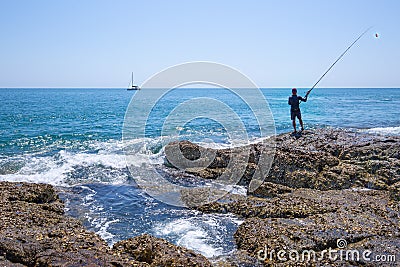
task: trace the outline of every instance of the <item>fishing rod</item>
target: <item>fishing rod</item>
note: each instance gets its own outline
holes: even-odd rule
[[[368,28],[364,31],[364,32],[357,37],[357,38],[336,60],[327,70],[318,80],[312,87],[310,90],[308,90],[305,96],[306,99],[310,93],[323,78],[332,68],[350,49],[356,42],[372,28],[372,26]]]

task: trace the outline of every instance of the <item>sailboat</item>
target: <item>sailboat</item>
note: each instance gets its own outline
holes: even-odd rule
[[[138,85],[134,85],[134,75],[132,71],[132,77],[131,75],[132,79],[131,77],[131,82],[128,88],[126,89],[129,90],[140,90],[140,87]]]

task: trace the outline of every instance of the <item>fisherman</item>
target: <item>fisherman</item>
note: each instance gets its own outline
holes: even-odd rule
[[[297,96],[297,90],[298,89],[294,88],[292,90],[292,96],[290,96],[288,100],[288,104],[291,105],[291,118],[294,130],[293,134],[294,133],[297,133],[296,128],[296,117],[297,117],[300,123],[301,127],[301,131],[303,131],[304,130],[303,123],[301,116],[300,105],[300,101],[307,102],[308,92],[304,98],[300,96]]]

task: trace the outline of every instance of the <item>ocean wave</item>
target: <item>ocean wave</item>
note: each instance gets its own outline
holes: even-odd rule
[[[217,256],[222,254],[222,247],[214,247],[206,242],[211,238],[207,232],[202,228],[197,226],[192,222],[188,219],[177,219],[177,220],[164,224],[161,228],[157,229],[157,233],[162,236],[170,236],[172,235],[177,236],[177,245],[183,246],[187,248],[195,250],[207,257]]]
[[[234,225],[236,227],[243,222],[233,215],[210,214],[204,214],[204,215],[188,217],[189,218],[180,218],[167,222],[158,223],[153,230],[154,234],[163,238],[165,238],[178,245],[191,249],[203,255],[208,258],[221,255],[226,254],[232,251],[233,243],[227,242],[226,235],[232,229],[228,229],[228,225]]]
[[[374,134],[385,135],[400,135],[400,126],[396,126],[398,127],[378,127],[366,129],[360,130],[363,132]]]
[[[119,184],[129,182],[130,179],[134,179],[138,173],[143,173],[143,168],[153,168],[163,165],[164,161],[164,146],[175,139],[170,137],[159,137],[155,138],[140,138],[128,140],[110,140],[106,141],[84,140],[86,141],[71,140],[68,144],[64,143],[62,147],[51,145],[43,147],[40,151],[36,150],[29,153],[0,157],[0,181],[28,182],[37,183],[45,183],[60,186],[70,186],[94,183]],[[231,147],[233,145],[210,142],[207,147],[220,148],[226,148]],[[261,141],[261,138],[248,141],[246,144]],[[199,144],[207,146],[205,142]]]
[[[175,139],[170,137],[158,137],[156,138],[140,138],[129,140],[116,140],[100,141],[90,140],[80,141],[76,140],[65,143],[61,146],[53,144],[44,146],[39,150],[36,149],[30,153],[26,153],[0,157],[0,181],[28,182],[37,183],[45,183],[60,186],[71,186],[92,183],[100,183],[119,184],[124,183],[133,178],[128,169],[128,163],[131,171],[137,169],[139,174],[142,168],[151,168],[164,164],[164,146]],[[209,143],[209,147],[220,148],[227,148],[232,146],[228,144]],[[127,159],[126,152],[129,156]],[[137,175],[134,171],[133,175]]]
[[[127,166],[124,150],[128,147],[135,146],[135,154],[130,164],[137,166],[143,166],[144,163],[158,164],[162,164],[162,150],[155,154],[153,153],[155,140],[145,139],[124,142],[116,140],[104,141],[84,141],[82,145],[85,149],[79,150],[76,149],[77,145],[73,144],[69,147],[49,153],[49,147],[44,147],[41,152],[36,151],[19,155],[7,156],[0,158],[0,181],[28,182],[52,184],[58,186],[70,186],[81,184],[97,182],[104,183],[119,184],[127,181],[130,176]]]

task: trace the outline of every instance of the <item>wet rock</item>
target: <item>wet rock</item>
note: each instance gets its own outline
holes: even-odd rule
[[[166,166],[174,167],[183,170],[188,173],[207,179],[218,179],[222,182],[232,184],[248,184],[257,167],[255,164],[258,160],[260,153],[260,149],[264,149],[264,147],[258,145],[229,149],[222,149],[218,150],[210,148],[204,148],[188,141],[180,141],[178,142],[172,142],[165,147],[165,152],[166,156],[165,161]],[[270,147],[268,143],[265,147]]]
[[[263,218],[304,218],[310,216],[310,215],[334,211],[338,208],[336,205],[327,203],[322,203],[307,197],[300,197],[297,195],[289,195],[271,198],[267,199],[250,196],[249,197],[230,195],[228,195],[215,202],[214,202],[197,207],[198,210],[209,213],[210,212],[219,212],[224,211],[224,213],[233,213],[246,218],[254,217]]]
[[[314,250],[317,254],[330,248],[337,249],[337,240],[344,239],[350,247],[356,247],[361,251],[371,246],[365,241],[372,240],[389,240],[400,245],[400,207],[398,202],[393,200],[386,192],[377,190],[334,190],[324,191],[305,189],[296,189],[292,192],[269,199],[264,199],[264,205],[277,204],[268,215],[249,211],[258,209],[260,203],[248,206],[242,209],[230,209],[234,213],[247,216],[245,222],[240,226],[234,235],[238,249],[246,251],[257,259],[259,251],[268,248],[276,251],[283,250],[287,251],[294,250],[300,252],[307,250]],[[398,246],[376,247],[375,254],[383,253],[398,255],[399,250]],[[244,207],[243,203],[249,203],[248,199],[231,205],[238,207]],[[281,263],[276,257],[264,263]],[[292,213],[279,213],[280,211],[289,209],[289,207],[293,208]],[[343,263],[335,262],[328,265],[337,266]],[[351,264],[360,265],[359,261]],[[276,202],[272,199],[280,199]]]
[[[227,194],[228,193],[224,190],[220,190],[215,188],[209,187],[200,187],[198,188],[195,187],[191,188],[184,188],[180,191],[180,195],[182,203],[187,207],[191,208],[195,208],[199,206],[202,206],[209,203],[213,203],[221,198]]]
[[[174,245],[163,239],[158,238],[145,234],[143,235],[118,242],[114,245],[113,250],[125,257],[130,257],[134,260],[147,263],[151,266],[212,266],[205,257],[196,253],[191,250],[178,246]]]
[[[276,184],[269,182],[264,182],[255,190],[250,194],[254,195],[252,196],[269,198],[278,196],[283,194],[292,192],[293,190],[292,188],[278,184]]]
[[[400,182],[398,182],[396,183],[391,186],[390,186],[389,190],[392,197],[393,198],[399,201],[400,201]]]
[[[355,243],[348,244],[345,249],[359,252],[359,254],[355,254],[355,257],[348,261],[352,263],[367,266],[377,266],[379,260],[381,266],[398,266],[399,259],[400,253],[400,243],[398,237],[373,237],[364,239],[359,242]],[[363,256],[363,252],[366,252]]]
[[[1,258],[0,256],[0,266],[5,267],[23,267],[27,265],[23,265],[18,263],[14,263],[5,259],[4,259],[3,255]]]
[[[243,250],[237,250],[227,255],[219,256],[212,259],[212,262],[213,266],[218,267],[259,267],[263,266],[262,262],[251,256],[245,251]]]

